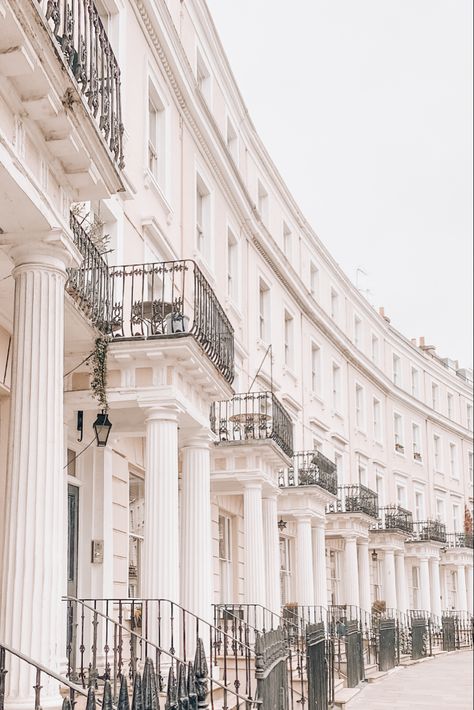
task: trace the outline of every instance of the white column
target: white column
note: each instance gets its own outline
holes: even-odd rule
[[[344,562],[344,573],[343,586],[346,604],[354,606],[360,606],[359,599],[358,561],[357,556],[357,537],[345,537]]]
[[[466,565],[465,571],[466,579],[467,604],[467,609],[472,615],[473,611],[473,567],[471,563],[470,565]]]
[[[212,575],[210,479],[210,433],[205,430],[186,442],[182,450],[182,481],[180,517],[181,521],[181,605],[187,610],[208,621],[212,620],[212,596],[211,587]]]
[[[371,609],[370,578],[369,551],[368,540],[363,539],[358,541],[358,562],[359,584],[359,597],[361,609],[370,613]]]
[[[397,602],[399,611],[406,613],[408,606],[408,600],[406,573],[405,561],[403,552],[396,552],[395,555],[396,590]]]
[[[441,617],[441,603],[440,580],[440,573],[439,560],[433,557],[430,561],[430,569],[431,607],[431,611],[436,617]]]
[[[421,609],[425,611],[431,612],[430,578],[429,569],[429,563],[428,558],[421,558],[419,563],[420,575],[420,588],[421,586],[420,595]]]
[[[178,508],[178,439],[177,412],[173,407],[167,408],[156,406],[148,410],[146,420],[145,498],[144,513],[144,543],[142,588],[144,598],[164,599],[179,603],[179,531]],[[161,646],[167,650],[170,646],[170,621],[167,604],[163,604],[161,611]],[[149,607],[150,619],[147,624],[148,639],[154,643],[158,643],[157,609]]]
[[[263,498],[263,517],[265,560],[265,565],[266,605],[270,610],[276,614],[281,614],[280,570],[280,556],[278,524],[277,503],[277,499],[276,495],[270,495]]]
[[[64,288],[66,275],[65,269],[75,251],[60,234],[50,233],[44,241],[13,248],[11,252],[15,265],[13,276],[15,282],[12,351],[12,376],[8,457],[5,492],[5,514],[3,548],[3,583],[0,608],[0,639],[52,669],[58,669],[59,659],[64,656],[64,649],[60,647],[61,636],[60,625],[65,623],[66,614],[60,598],[66,571],[63,565],[64,514],[63,427]],[[25,664],[12,660],[9,664],[6,680],[6,703],[10,708],[28,705],[33,694],[34,677]],[[57,684],[48,682],[43,676],[42,708],[60,703]]]
[[[312,548],[313,550],[313,568],[314,590],[314,605],[327,608],[328,604],[327,595],[327,576],[325,546],[325,520],[316,520],[315,525],[312,530],[313,540]]]
[[[260,483],[246,483],[244,490],[244,538],[245,560],[245,602],[251,604],[259,604],[265,607],[266,601],[265,572],[264,538],[263,529],[262,498],[262,488]]]
[[[296,591],[298,604],[304,606],[312,606],[314,601],[313,566],[311,519],[309,516],[301,516],[296,519]]]
[[[384,553],[383,565],[384,577],[384,593],[387,609],[397,609],[396,581],[395,576],[395,567],[394,550],[385,550]]]
[[[456,567],[457,571],[457,609],[461,611],[467,611],[467,603],[466,580],[465,569],[464,565],[460,565]]]

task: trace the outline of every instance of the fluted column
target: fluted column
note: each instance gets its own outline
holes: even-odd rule
[[[460,565],[456,567],[457,571],[457,609],[461,611],[467,611],[467,603],[466,580],[465,569],[464,565]]]
[[[396,581],[395,576],[395,567],[394,550],[385,550],[384,553],[383,567],[384,575],[384,593],[387,609],[397,609]]]
[[[430,584],[429,563],[428,558],[421,558],[419,566],[420,572],[420,588],[421,586],[420,595],[421,609],[425,611],[431,612],[431,603]]]
[[[343,585],[345,597],[345,603],[354,606],[360,606],[359,593],[358,564],[357,551],[357,537],[345,537],[344,562],[344,576]]]
[[[244,538],[245,560],[245,597],[246,603],[265,606],[266,602],[265,569],[264,540],[262,505],[262,488],[260,483],[245,483],[244,494]]]
[[[64,656],[64,649],[60,647],[61,636],[60,625],[65,623],[65,612],[61,600],[66,571],[63,565],[64,513],[65,502],[63,479],[63,367],[64,345],[64,289],[67,265],[76,257],[76,251],[61,234],[49,233],[43,240],[13,248],[10,253],[14,262],[14,303],[12,353],[12,374],[9,441],[5,493],[5,514],[3,548],[2,590],[0,608],[0,639],[52,669],[57,669],[60,656]],[[10,708],[28,705],[33,694],[33,675],[26,665],[11,659],[6,679],[6,703]],[[42,707],[57,703],[59,698],[58,686],[43,679]]]
[[[314,590],[314,605],[327,608],[328,604],[327,595],[327,574],[326,565],[325,542],[325,520],[316,520],[312,530],[313,540],[312,548],[313,550],[313,568]]]
[[[359,584],[359,596],[360,606],[365,612],[371,612],[370,576],[369,549],[368,540],[362,539],[358,543],[358,562]]]
[[[301,516],[296,519],[296,588],[298,604],[305,606],[312,606],[314,599],[313,568],[312,538],[311,527],[311,518],[308,516]]]
[[[467,603],[467,609],[472,615],[473,611],[473,568],[472,564],[466,566],[465,571],[466,581]]]
[[[182,450],[182,481],[180,518],[181,522],[180,556],[181,572],[181,605],[187,610],[208,621],[212,619],[212,601],[211,584],[212,578],[210,478],[210,433],[204,430],[186,442]]]
[[[406,612],[408,607],[407,596],[407,584],[406,575],[405,560],[403,552],[395,552],[396,591],[398,610],[404,613]]]
[[[277,505],[277,499],[276,495],[269,495],[263,498],[263,518],[264,536],[266,584],[266,606],[272,611],[277,614],[281,613],[280,567],[280,556]]]
[[[431,613],[438,617],[441,617],[441,602],[440,579],[440,571],[439,560],[433,557],[430,561],[430,577],[431,599]]]

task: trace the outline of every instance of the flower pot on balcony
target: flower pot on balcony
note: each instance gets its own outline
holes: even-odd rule
[[[164,320],[165,326],[165,334],[175,334],[188,332],[189,328],[189,317],[185,315],[178,313],[171,312],[167,315]]]

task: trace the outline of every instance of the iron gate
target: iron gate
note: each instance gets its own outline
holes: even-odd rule
[[[357,686],[360,681],[364,679],[364,671],[362,637],[358,621],[357,620],[347,621],[346,655],[347,669],[347,687],[352,688]]]
[[[288,646],[284,631],[279,627],[278,629],[259,634],[257,634],[255,644],[255,660],[257,684],[256,700],[260,702],[260,710],[289,710],[288,689],[288,672],[287,668]]]
[[[396,659],[396,628],[395,619],[390,618],[388,619],[380,619],[379,623],[378,644],[378,663],[380,671],[386,671],[395,667]]]
[[[452,651],[456,649],[456,640],[455,617],[453,616],[442,616],[442,629],[443,651]]]
[[[428,650],[427,646],[428,636],[427,623],[425,618],[413,618],[411,628],[412,641],[411,658],[414,660],[424,657],[428,655]]]
[[[331,687],[329,672],[328,661],[326,657],[326,647],[325,630],[323,622],[311,625],[308,625],[306,631],[307,655],[308,697],[308,710],[328,710],[329,704],[329,695]]]

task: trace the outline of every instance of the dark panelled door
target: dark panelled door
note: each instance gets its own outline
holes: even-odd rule
[[[69,484],[68,487],[68,503],[67,507],[68,523],[67,566],[67,594],[68,596],[77,598],[78,586],[78,535],[79,513],[79,487]],[[75,604],[68,605],[67,620],[67,650],[71,668],[75,668],[76,654],[76,635],[77,629],[76,608]]]

